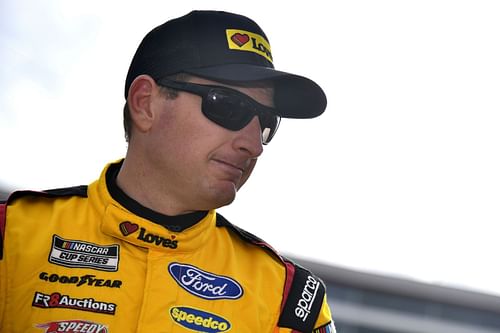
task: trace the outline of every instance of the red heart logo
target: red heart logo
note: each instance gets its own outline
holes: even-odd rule
[[[119,227],[121,232],[124,236],[127,236],[134,232],[138,230],[139,226],[137,224],[129,222],[130,221],[124,221],[126,222],[122,222]]]
[[[249,41],[250,37],[246,34],[245,34],[236,33],[231,36],[231,40],[240,47],[241,47]]]
[[[177,237],[175,235],[171,235],[171,239],[173,240]]]

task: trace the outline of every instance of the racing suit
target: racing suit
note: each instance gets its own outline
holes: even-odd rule
[[[326,298],[325,289],[321,280],[308,271],[278,255],[260,239],[234,226],[213,210],[174,217],[164,216],[142,206],[119,189],[115,180],[122,162],[107,165],[99,179],[90,185],[42,192],[14,192],[6,203],[0,206],[1,253],[0,266],[0,332],[86,332],[90,333],[119,332],[177,333],[196,332],[278,333],[291,332],[335,332]]]

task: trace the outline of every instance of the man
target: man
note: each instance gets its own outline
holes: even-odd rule
[[[15,192],[0,208],[0,223],[3,243],[0,264],[0,332],[227,332],[334,332],[323,283],[310,272],[280,256],[263,241],[228,222],[214,210],[233,201],[237,191],[248,179],[263,148],[274,137],[281,117],[308,118],[320,115],[326,107],[326,98],[320,87],[307,78],[273,70],[271,49],[266,36],[256,23],[243,16],[216,11],[194,11],[183,17],[166,22],[146,35],[133,58],[126,80],[124,118],[126,137],[129,145],[125,159],[107,165],[99,180],[90,185],[42,192]]]

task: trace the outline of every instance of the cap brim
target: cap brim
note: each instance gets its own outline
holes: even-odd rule
[[[276,70],[272,68],[246,64],[230,64],[200,68],[193,68],[184,70],[184,72],[216,81],[233,82],[272,81],[274,84],[274,99],[275,107],[283,118],[313,118],[319,116],[325,111],[327,103],[327,99],[325,94],[321,87],[313,81],[305,77]]]

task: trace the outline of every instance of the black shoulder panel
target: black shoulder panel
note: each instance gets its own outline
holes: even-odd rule
[[[54,197],[59,196],[74,196],[87,197],[87,192],[88,186],[86,185],[78,185],[80,186],[67,187],[65,188],[51,189],[43,191],[45,193],[49,195]]]
[[[286,291],[287,295],[277,326],[290,328],[295,331],[307,333],[313,332],[316,321],[321,310],[324,297],[326,293],[326,288],[322,280],[305,268],[295,263],[292,263],[295,269],[292,282],[288,291]]]
[[[281,309],[281,314],[278,323],[279,327],[291,328],[295,332],[299,332],[308,333],[313,332],[316,321],[321,310],[326,288],[322,280],[316,276],[307,269],[282,256],[263,240],[249,232],[236,226],[231,223],[221,215],[217,213],[216,225],[229,228],[244,240],[268,250],[282,261],[286,269],[286,278]]]
[[[29,195],[34,196],[38,196],[50,198],[69,196],[87,197],[87,184],[78,186],[56,189],[47,190],[43,191],[37,191],[25,190],[12,192],[5,201],[0,201],[0,261],[3,257],[3,247],[6,224],[6,212],[8,204],[18,198]]]
[[[24,190],[12,192],[8,197],[6,202],[8,203],[20,197],[29,195],[34,196],[38,196],[50,198],[69,196],[87,197],[87,191],[88,185],[80,185],[78,186],[68,187],[64,188],[52,189],[41,191]]]
[[[221,215],[217,213],[216,216],[216,225],[220,227],[221,226],[227,227],[232,230],[237,234],[243,239],[248,242],[256,244],[267,244],[267,243],[258,237],[251,233],[229,222],[226,218]]]
[[[5,230],[6,222],[6,206],[7,206],[6,202],[0,202],[0,261],[3,257],[3,247]]]
[[[247,242],[251,243],[262,248],[272,255],[276,257],[283,262],[283,258],[279,254],[273,247],[263,240],[255,235],[233,224],[221,215],[217,213],[216,218],[216,225],[219,227],[225,227],[231,230],[236,234],[242,239]]]

